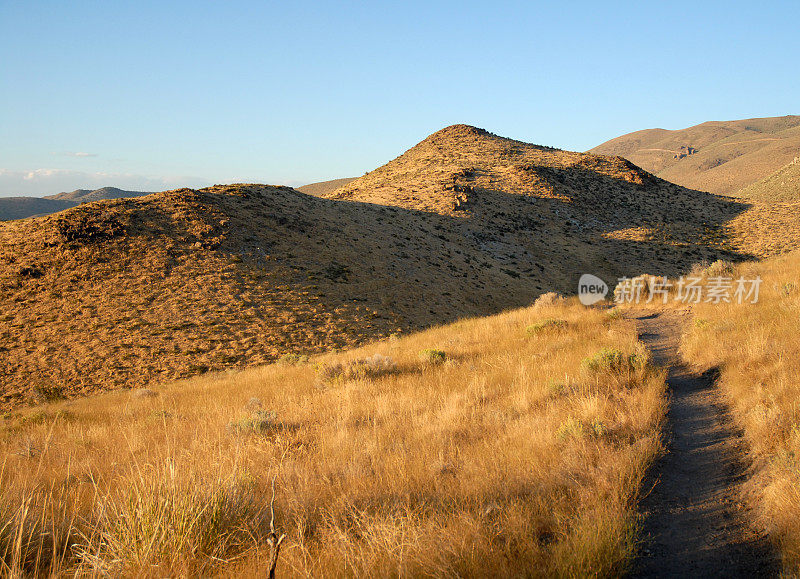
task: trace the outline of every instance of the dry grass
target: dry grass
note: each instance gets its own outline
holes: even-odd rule
[[[636,544],[635,502],[644,472],[661,447],[659,431],[665,410],[664,375],[646,364],[581,365],[605,348],[646,359],[631,324],[570,303],[522,309],[490,318],[470,320],[299,364],[277,364],[235,373],[208,375],[159,389],[157,396],[132,396],[119,392],[73,402],[60,402],[4,418],[0,440],[0,559],[5,573],[132,575],[253,575],[265,573],[271,480],[275,476],[277,528],[287,533],[278,572],[295,576],[499,576],[603,576],[623,572]],[[348,366],[380,365],[380,372],[360,372],[320,382],[315,364]],[[525,328],[546,318],[566,321],[559,331],[527,335]],[[422,350],[441,350],[446,360],[435,364],[419,359]]]
[[[639,131],[615,138],[594,148],[590,152],[608,155],[621,155],[638,165],[662,178],[686,187],[728,195],[738,195],[737,191],[771,174],[793,160],[800,144],[800,115],[730,121],[708,122],[681,130],[654,129]],[[675,158],[684,146],[691,146],[698,150],[691,155]]]
[[[683,349],[688,359],[700,367],[721,367],[720,385],[727,397],[737,424],[743,429],[752,459],[752,475],[747,484],[749,498],[764,524],[779,544],[786,569],[793,574],[800,571],[800,417],[800,384],[796,378],[800,373],[800,337],[797,322],[800,311],[800,254],[795,253],[765,262],[740,266],[739,271],[746,278],[763,277],[759,303],[754,305],[703,304],[694,307],[695,321],[685,337]]]

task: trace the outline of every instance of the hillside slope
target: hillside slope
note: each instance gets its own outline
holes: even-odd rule
[[[800,201],[800,157],[796,157],[793,161],[769,176],[741,190],[737,195],[743,198],[755,200],[766,203],[790,203]]]
[[[340,187],[349,183],[356,178],[341,178],[327,181],[308,184],[297,188],[298,191],[311,195],[318,196],[323,196],[334,191]]]
[[[683,130],[654,129],[639,131],[618,137],[591,149],[592,153],[607,155],[620,155],[662,178],[683,186],[719,194],[730,195],[776,171],[794,159],[800,151],[800,115],[703,123]]]
[[[12,576],[87,576],[166,577],[269,577],[269,507],[274,501],[275,528],[286,535],[276,576],[331,577],[516,577],[613,576],[624,575],[640,541],[636,505],[646,468],[663,451],[661,427],[667,402],[663,371],[650,366],[632,323],[566,300],[435,328],[402,338],[371,343],[360,349],[320,356],[309,363],[269,365],[240,372],[200,377],[153,390],[117,393],[11,413],[0,419],[0,529],[0,565]],[[438,357],[419,356],[431,347]],[[612,363],[616,355],[629,361],[622,365]]]
[[[210,370],[264,363],[287,353],[310,353],[360,343],[371,338],[524,305],[546,291],[573,293],[581,273],[594,273],[608,280],[645,271],[672,276],[697,261],[741,257],[720,246],[721,225],[745,208],[739,203],[663,182],[622,159],[553,150],[495,136],[461,124],[436,133],[406,154],[337,191],[337,199],[318,198],[283,187],[240,185],[170,191],[142,197],[84,204],[57,215],[0,224],[0,380],[4,407],[54,395],[71,396],[199,374]]]

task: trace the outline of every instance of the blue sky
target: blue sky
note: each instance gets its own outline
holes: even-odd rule
[[[793,2],[517,2],[223,2],[65,2],[0,0],[0,195],[46,194],[83,187],[110,185],[148,190],[238,181],[296,184],[363,173],[393,158],[435,130],[462,121],[507,137],[582,151],[620,134],[650,127],[681,128],[705,121],[800,113],[798,4]]]

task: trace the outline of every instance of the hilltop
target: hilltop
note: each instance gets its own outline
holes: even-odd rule
[[[20,219],[36,216],[42,216],[58,212],[80,204],[94,201],[143,196],[151,194],[149,192],[127,191],[112,187],[104,187],[96,190],[79,189],[71,192],[66,192],[40,197],[16,197],[0,198],[0,221]]]
[[[592,153],[607,155],[620,155],[660,177],[683,186],[719,194],[733,195],[741,189],[770,175],[794,159],[800,150],[800,116],[778,117],[706,122],[683,130],[650,129],[635,132],[618,137],[591,149]]]
[[[469,316],[484,315],[527,304],[546,291],[574,292],[579,274],[590,272],[607,279],[647,272],[673,276],[698,261],[747,256],[724,248],[723,224],[745,209],[742,204],[665,182],[621,158],[562,151],[503,138],[473,127],[457,125],[435,133],[398,158],[321,199],[286,187],[239,185],[169,191],[141,197],[87,203],[55,215],[0,224],[0,337],[0,374],[4,407],[54,396],[71,397],[114,388],[139,386],[223,369],[265,363],[287,354],[309,354]]]

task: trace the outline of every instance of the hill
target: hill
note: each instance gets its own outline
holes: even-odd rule
[[[151,194],[147,192],[126,191],[113,187],[105,187],[100,189],[92,190],[79,189],[71,192],[64,192],[39,198],[35,197],[16,197],[0,198],[0,221],[20,219],[36,216],[40,216],[55,213],[82,203],[103,200],[143,196]]]
[[[30,197],[2,197],[0,200],[0,221],[21,219],[34,216],[51,214],[75,206],[75,202],[67,200]]]
[[[794,159],[800,151],[800,115],[704,123],[682,130],[651,129],[639,131],[618,137],[591,149],[592,153],[607,155],[620,155],[660,177],[683,186],[719,194],[731,195],[743,188],[770,175]]]
[[[738,194],[742,198],[759,201],[765,203],[791,203],[800,201],[800,157],[796,157],[792,162],[771,175],[741,190]]]
[[[319,196],[323,196],[354,180],[356,178],[342,178],[338,179],[308,184],[297,188],[297,190],[310,195]]]
[[[94,201],[144,196],[152,193],[150,192],[128,191],[113,187],[105,187],[92,190],[79,189],[71,192],[65,192],[43,197],[47,199],[69,200],[79,203],[84,203]]]
[[[645,271],[662,275],[678,274],[696,261],[746,257],[724,248],[722,225],[746,208],[740,203],[667,183],[620,158],[560,151],[499,137],[473,127],[459,125],[437,132],[395,160],[322,199],[284,187],[237,185],[171,191],[135,198],[88,203],[55,215],[0,224],[0,377],[4,407],[57,395],[70,397],[121,387],[140,386],[222,369],[264,363],[289,353],[304,354],[357,344],[376,337],[529,304],[544,291],[574,293],[579,275],[591,272],[608,280]]]

